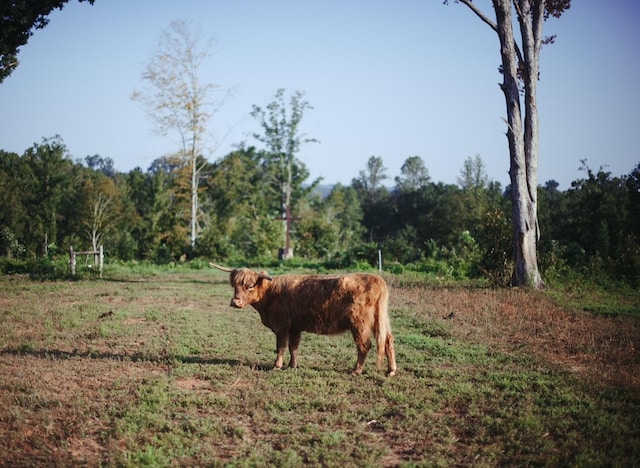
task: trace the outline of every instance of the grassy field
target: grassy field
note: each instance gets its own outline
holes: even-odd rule
[[[375,369],[375,356],[370,354],[362,377],[349,375],[357,353],[349,335],[326,337],[303,334],[298,370],[272,371],[275,339],[253,309],[235,310],[228,307],[232,291],[223,272],[180,269],[173,272],[141,272],[89,281],[33,281],[18,275],[0,277],[0,466],[278,465],[368,466],[465,465],[640,466],[640,302],[637,295],[624,299],[626,313],[601,315],[562,305],[548,292],[460,287],[435,287],[388,275],[391,292],[390,310],[400,372],[391,379]]]

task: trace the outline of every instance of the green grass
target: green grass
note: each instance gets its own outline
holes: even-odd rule
[[[622,282],[615,282],[601,274],[590,278],[574,272],[562,278],[553,278],[550,282],[549,294],[557,303],[566,308],[579,311],[583,311],[611,317],[622,316],[632,316],[640,318],[640,289]]]
[[[637,379],[638,357],[626,353],[630,346],[638,346],[638,321],[631,318],[587,318],[594,331],[593,344],[568,342],[579,333],[566,331],[582,318],[574,312],[548,311],[554,305],[539,294],[471,288],[434,288],[392,277],[391,314],[399,371],[392,379],[375,369],[375,356],[369,355],[362,377],[349,375],[357,353],[349,335],[330,337],[303,334],[298,370],[271,371],[276,340],[252,309],[237,310],[227,307],[231,294],[226,275],[206,269],[179,268],[163,271],[117,272],[110,280],[36,282],[20,277],[0,277],[0,447],[0,465],[213,466],[301,466],[436,466],[469,465],[635,466],[640,458],[640,394]],[[616,350],[599,342],[596,327],[603,327],[603,343],[612,336],[608,327],[618,324],[630,336]],[[605,369],[588,364],[597,359],[608,364]],[[538,321],[533,334],[525,328],[530,321]]]

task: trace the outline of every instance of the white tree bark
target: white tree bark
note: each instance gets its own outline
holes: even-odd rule
[[[539,58],[542,41],[542,25],[544,17],[545,0],[492,0],[496,16],[495,22],[485,15],[469,0],[458,0],[468,7],[497,33],[500,43],[503,79],[501,86],[505,98],[507,113],[507,134],[510,157],[510,173],[513,219],[514,267],[512,278],[512,285],[525,285],[537,288],[544,286],[538,267],[537,258],[537,242],[540,236],[537,215],[537,193],[539,138],[538,112],[536,95],[539,72]],[[514,17],[511,11],[515,11],[519,26],[523,52],[518,48],[513,29]],[[521,82],[524,88],[524,109],[521,104]]]
[[[210,94],[218,85],[202,82],[199,75],[201,65],[211,54],[211,39],[202,44],[199,36],[183,21],[174,21],[162,35],[157,53],[149,60],[142,75],[143,80],[151,87],[145,92],[134,92],[132,98],[141,102],[155,122],[158,133],[165,135],[171,131],[177,132],[181,141],[181,154],[187,160],[191,170],[191,202],[190,233],[191,247],[195,245],[199,230],[198,217],[199,212],[198,193],[200,170],[198,166],[198,158],[203,156],[204,139],[206,131],[206,125],[213,112]]]

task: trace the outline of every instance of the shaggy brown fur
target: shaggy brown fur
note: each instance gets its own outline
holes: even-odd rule
[[[352,374],[357,375],[362,373],[365,359],[371,347],[371,333],[377,338],[378,368],[382,365],[385,355],[388,363],[388,377],[396,374],[394,342],[388,315],[388,288],[382,277],[373,274],[317,275],[287,275],[271,277],[264,272],[259,273],[249,269],[229,269],[210,264],[217,268],[230,272],[230,282],[235,291],[230,306],[241,309],[250,304],[259,312],[263,324],[275,332],[277,345],[277,356],[274,364],[275,368],[282,368],[285,350],[289,348],[291,358],[289,366],[293,368],[297,367],[297,353],[302,331],[326,335],[337,334],[347,331],[351,332],[357,347],[357,361]]]

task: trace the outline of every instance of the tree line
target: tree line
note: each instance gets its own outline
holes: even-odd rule
[[[284,249],[282,160],[276,154],[251,146],[242,146],[213,163],[200,158],[199,209],[197,215],[198,237],[193,245],[191,241],[191,160],[180,154],[159,157],[145,171],[138,167],[126,173],[116,171],[111,159],[96,155],[73,161],[60,136],[33,145],[21,155],[0,150],[0,253],[7,259],[65,256],[70,245],[77,250],[103,245],[108,258],[164,263],[201,257],[231,264],[265,264],[281,258]],[[326,262],[341,269],[376,264],[380,249],[385,268],[464,277],[486,277],[496,283],[508,283],[513,255],[510,188],[489,179],[480,155],[466,159],[456,185],[432,181],[423,160],[417,156],[407,158],[398,176],[391,181],[382,157],[372,156],[350,185],[336,185],[322,193],[319,180],[308,182],[309,171],[297,157],[288,160],[286,195],[290,204],[290,241],[296,257]],[[554,180],[538,187],[540,229],[542,236],[538,245],[541,268],[549,274],[568,268],[602,272],[635,285],[640,277],[640,163],[630,174],[617,177],[601,168],[595,172],[582,161],[583,176],[562,192]]]
[[[538,115],[536,101],[541,46],[555,42],[555,36],[542,36],[543,22],[552,17],[559,18],[570,6],[570,0],[538,1],[520,0],[493,0],[495,20],[485,14],[470,0],[459,0],[498,35],[501,48],[501,62],[500,71],[503,77],[501,87],[506,99],[511,180],[514,266],[512,284],[540,287],[544,285],[538,269],[537,246],[539,235],[537,191],[530,188],[537,186],[538,136]],[[195,247],[198,227],[197,223],[200,171],[197,160],[202,152],[207,121],[211,116],[211,103],[206,99],[217,84],[199,82],[199,67],[210,54],[210,41],[201,48],[200,39],[183,20],[171,22],[170,28],[162,33],[158,51],[147,64],[142,77],[149,87],[146,92],[134,92],[133,97],[145,106],[160,133],[177,132],[182,142],[182,154],[191,156],[191,248]],[[16,58],[19,47],[25,44],[34,30],[44,28],[48,22],[47,16],[54,8],[62,8],[67,0],[49,0],[33,5],[10,5],[1,19],[7,30],[0,39],[0,81],[11,73],[18,63]],[[296,125],[295,106],[292,106],[292,116],[288,123],[294,139],[288,139],[286,131],[282,132],[277,120],[263,120],[263,128],[266,132],[261,140],[273,149],[278,149],[281,164],[287,165],[291,176],[291,167],[287,162],[295,152],[299,140],[295,131]],[[284,195],[282,216],[285,221],[285,245],[282,257],[291,257],[291,194],[290,177],[281,186]],[[252,115],[266,117],[266,113],[256,106]],[[520,32],[520,45],[514,33],[517,27]],[[306,103],[299,109],[301,118]],[[275,129],[275,136],[269,133]]]

